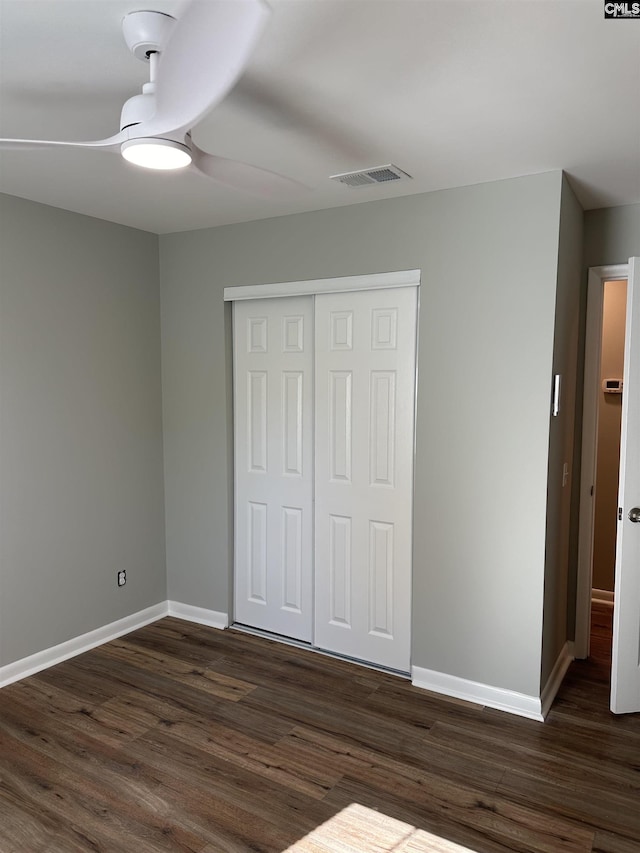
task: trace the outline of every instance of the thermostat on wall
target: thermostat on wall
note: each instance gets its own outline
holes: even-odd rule
[[[613,394],[622,394],[623,384],[623,379],[611,378],[609,379],[604,379],[602,382],[602,389],[604,393]]]

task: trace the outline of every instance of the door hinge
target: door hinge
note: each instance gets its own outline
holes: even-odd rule
[[[590,489],[590,495],[593,496],[594,492],[594,486],[592,485]]]
[[[618,519],[619,521],[622,520],[623,516],[623,509],[624,508],[620,507],[618,509]]]

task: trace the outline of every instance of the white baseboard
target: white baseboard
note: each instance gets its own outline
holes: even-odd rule
[[[572,642],[566,642],[561,651],[557,659],[550,675],[542,691],[541,698],[541,703],[542,715],[546,718],[555,697],[560,687],[570,665],[573,661],[575,656]]]
[[[167,601],[155,605],[89,632],[4,666],[0,667],[0,688],[62,662],[70,658],[145,626],[168,615]]]
[[[613,606],[614,602],[614,591],[595,589],[595,587],[592,591],[592,603],[605,604]]]
[[[437,693],[449,696],[535,720],[544,721],[541,704],[541,700],[537,697],[508,690],[461,678],[443,673],[414,666],[412,670],[412,684],[417,687]]]
[[[66,660],[152,623],[169,615],[182,619],[220,629],[228,627],[228,617],[226,613],[210,610],[173,601],[164,601],[99,628],[27,657],[0,667],[0,688],[62,662]]]
[[[168,615],[188,621],[220,629],[226,629],[229,625],[229,618],[227,613],[207,609],[169,600],[168,603]]]

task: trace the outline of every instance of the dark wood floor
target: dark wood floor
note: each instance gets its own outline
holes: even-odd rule
[[[0,691],[0,853],[69,853],[77,851],[196,851],[200,853],[267,851],[280,853],[354,802],[481,853],[504,851],[630,853],[640,852],[640,715],[617,718],[608,712],[610,613],[601,607],[594,612],[593,660],[574,663],[545,724],[435,697],[398,678],[232,631],[222,632],[168,618]],[[390,852],[397,847],[360,846],[352,839],[351,846],[312,847],[317,850]]]

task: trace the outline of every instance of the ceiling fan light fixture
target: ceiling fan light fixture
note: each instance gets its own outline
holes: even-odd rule
[[[123,142],[121,148],[121,154],[127,161],[144,168],[159,170],[174,170],[184,168],[192,162],[191,152],[187,146],[172,140],[151,138],[139,138]]]

